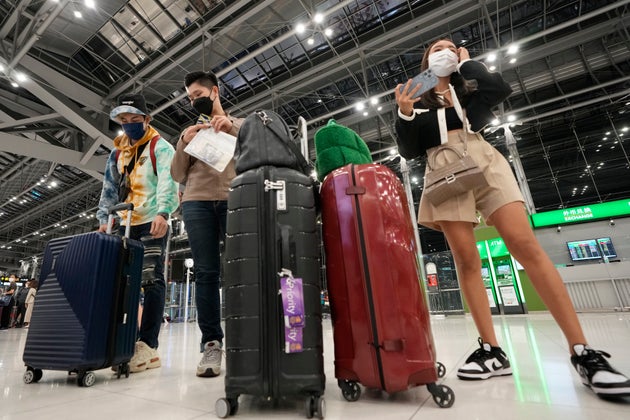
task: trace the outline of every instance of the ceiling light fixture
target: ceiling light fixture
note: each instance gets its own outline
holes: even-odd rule
[[[517,63],[515,62],[517,61],[516,58],[511,58],[509,61],[510,65],[511,64]]]
[[[495,61],[497,57],[495,53],[490,53],[487,58],[487,62],[493,62]]]
[[[324,32],[325,36],[327,37],[331,37],[333,34],[333,30],[330,28],[326,28]]]
[[[298,23],[295,28],[296,33],[300,34],[304,33],[306,29],[306,25],[302,23]]]
[[[496,66],[492,65],[494,66],[490,66],[489,69],[490,71],[494,71],[496,70]]]
[[[358,102],[355,106],[356,110],[359,111],[363,111],[365,108],[365,104],[362,102]]]
[[[324,18],[323,14],[319,13],[316,13],[313,18],[313,21],[318,24],[323,22]]]
[[[311,36],[310,38],[308,38],[307,42],[309,45],[313,45],[314,44],[314,40]]]
[[[95,4],[94,0],[85,0],[84,4],[85,2],[86,7],[94,9],[96,8],[96,4]]]
[[[513,44],[508,47],[507,54],[512,55],[517,53],[519,49],[519,46],[514,44]]]
[[[82,18],[82,13],[80,11],[76,10],[75,9],[74,14],[75,18],[79,18],[78,19]]]
[[[512,122],[516,120],[516,116],[514,115],[510,115],[507,117],[507,121],[510,122]]]

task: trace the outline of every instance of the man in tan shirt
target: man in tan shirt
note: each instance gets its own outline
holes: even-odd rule
[[[212,72],[194,72],[185,76],[185,86],[192,106],[199,115],[197,123],[184,129],[176,146],[176,152],[172,162],[171,173],[174,180],[185,185],[182,200],[183,217],[194,262],[198,324],[202,333],[201,346],[202,358],[197,368],[196,376],[207,377],[219,376],[221,370],[223,333],[220,322],[220,243],[225,237],[228,194],[230,183],[235,176],[234,159],[230,162],[223,172],[219,172],[210,166],[184,152],[184,149],[200,130],[207,129],[224,132],[236,136],[243,120],[229,116],[224,110],[220,102],[218,80]]]

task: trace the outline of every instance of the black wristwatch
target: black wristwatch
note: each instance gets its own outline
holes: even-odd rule
[[[167,222],[169,219],[169,214],[164,212],[159,212],[158,215],[159,216],[163,217]]]

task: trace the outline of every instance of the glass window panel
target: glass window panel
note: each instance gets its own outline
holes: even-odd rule
[[[139,18],[132,12],[130,8],[123,8],[114,16],[114,20],[131,35],[135,35],[141,27],[141,23]]]
[[[246,84],[245,80],[241,76],[236,70],[232,70],[222,77],[223,82],[226,86],[227,84],[231,90],[239,90],[242,86]]]
[[[149,0],[144,0],[140,2],[137,0],[131,0],[130,5],[147,21],[151,21],[163,12],[162,8],[153,1]]]
[[[122,35],[114,26],[111,22],[107,22],[99,31],[103,36],[106,39],[116,48],[118,48],[126,42]]]
[[[134,38],[140,46],[141,45],[144,50],[150,53],[152,51],[158,49],[162,45],[162,41],[158,38],[152,30],[147,27],[143,27]]]
[[[167,41],[177,34],[180,30],[180,27],[176,24],[173,21],[166,13],[162,13],[152,20],[152,24],[153,24],[155,28],[161,35]]]
[[[194,7],[190,6],[187,1],[174,1],[168,7],[165,2],[165,6],[166,8],[177,21],[177,23],[183,26],[186,26],[198,19],[200,16],[197,12]]]
[[[251,81],[249,82],[262,81],[266,79],[266,78],[265,74],[260,67],[257,66],[245,72],[243,72],[243,76],[244,76],[246,80]],[[253,83],[253,85],[257,84],[258,83]]]
[[[140,62],[140,58],[138,56],[129,46],[130,45],[120,45],[122,46],[118,47],[118,51],[130,61],[134,64],[138,64]]]

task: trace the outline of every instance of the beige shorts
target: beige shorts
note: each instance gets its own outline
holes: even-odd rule
[[[487,180],[489,185],[450,198],[435,207],[422,195],[419,206],[418,223],[424,226],[440,231],[439,221],[467,221],[476,225],[480,222],[476,214],[479,212],[488,225],[492,225],[491,216],[494,211],[507,204],[524,200],[515,177],[509,164],[503,156],[479,134],[467,133],[468,153],[481,168]],[[463,150],[463,130],[448,132],[448,144]],[[447,151],[439,154],[436,160],[438,166],[457,159],[455,154]],[[427,150],[427,154],[431,155],[439,146]]]

